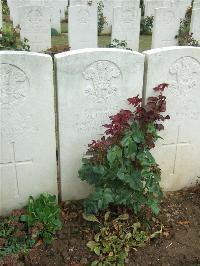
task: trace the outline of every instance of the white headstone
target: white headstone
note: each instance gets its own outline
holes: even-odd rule
[[[61,33],[61,17],[60,2],[57,0],[58,1],[47,0],[43,0],[45,1],[44,4],[45,7],[49,9],[48,10],[50,17],[51,24],[51,28],[55,29],[58,33]]]
[[[139,8],[140,6],[140,0],[121,0],[121,6],[123,7],[125,7],[132,8],[130,7],[135,8]],[[119,0],[118,1],[119,3]]]
[[[13,2],[13,26],[15,27],[20,24],[21,19],[22,19],[20,14],[19,12],[19,8],[23,8],[27,6],[39,6],[46,7],[48,10],[48,14],[50,18],[51,24],[51,28],[54,28],[59,34],[61,31],[61,18],[60,3],[59,1],[47,0],[12,0]]]
[[[20,25],[21,16],[20,16],[19,12],[19,8],[22,7],[28,6],[41,5],[43,4],[43,0],[12,0],[10,3],[11,8],[11,12],[13,21],[13,26],[15,27],[19,25]]]
[[[193,38],[198,41],[200,42],[200,8],[198,9],[193,9],[192,11],[192,15],[190,28],[190,32],[193,33]]]
[[[139,0],[103,0],[104,7],[103,12],[104,17],[105,15],[106,21],[107,22],[104,26],[104,28],[102,32],[104,34],[109,34],[112,32],[113,16],[113,9],[116,7],[133,8],[131,7],[138,8],[139,8]]]
[[[175,9],[173,8],[158,8],[160,9],[155,9],[154,18],[154,22],[152,36],[152,48],[158,48],[177,45],[177,41],[175,37],[178,33],[178,32],[180,25],[180,21],[176,13],[177,13]]]
[[[160,134],[164,139],[159,141],[154,152],[157,161],[162,171],[162,187],[166,190],[177,190],[195,183],[199,175],[200,177],[200,166],[199,162],[200,154],[200,96],[200,48],[192,47],[172,47],[166,48],[152,50],[145,52],[147,65],[146,66],[147,72],[145,80],[146,80],[146,92],[144,96],[148,97],[153,95],[153,88],[159,84],[163,83],[167,83],[170,85],[163,94],[167,97],[167,109],[166,114],[170,115],[171,119],[165,122],[165,130],[160,132]]]
[[[78,6],[73,6],[69,7],[68,22],[68,31],[69,45],[71,49],[92,48],[96,48],[97,46],[97,9],[96,5],[89,6],[83,5],[82,6],[76,5]]]
[[[27,52],[3,51],[0,54],[0,115],[1,119],[0,124],[0,209],[0,215],[8,213],[12,209],[21,207],[26,204],[27,200],[30,195],[37,196],[45,191],[53,194],[57,194],[56,161],[55,121],[54,104],[53,71],[51,57],[47,55],[37,54]]]
[[[30,48],[31,51],[38,52],[44,51],[50,48],[51,48],[51,33],[50,18],[48,12],[48,11],[45,7],[39,6],[24,6],[26,7],[21,7],[19,8],[19,12],[21,20],[20,22],[21,28],[20,35],[21,39],[27,38],[29,42]]]
[[[106,22],[106,24],[104,24],[104,27],[102,33],[105,34],[110,34],[112,30],[112,24],[113,12],[113,8],[119,5],[121,5],[121,1],[120,0],[117,2],[114,0],[104,0],[103,3],[104,7],[103,10],[103,14],[105,18]]]
[[[183,19],[185,16],[187,10],[191,5],[191,0],[175,0],[172,5],[173,8],[177,10],[177,16],[181,19]]]
[[[68,5],[68,1],[66,0],[60,0],[59,3],[60,10],[61,14],[61,19],[65,19],[66,18],[66,14],[65,14],[67,10]]]
[[[169,8],[172,6],[172,1],[168,0],[164,1],[165,0],[146,0],[145,3],[145,17],[150,16],[154,16],[155,9],[158,8],[166,7]]]
[[[70,0],[70,6],[81,5],[87,5],[87,2],[89,1],[85,0]]]
[[[60,142],[61,178],[63,199],[80,199],[88,195],[89,190],[87,186],[77,178],[79,169],[81,165],[81,160],[87,149],[87,145],[94,139],[99,139],[105,130],[102,125],[109,122],[108,116],[117,113],[123,108],[128,108],[126,99],[141,93],[141,89],[143,82],[144,56],[138,53],[119,49],[103,49],[87,49],[59,54],[55,56],[56,60],[58,91]]]
[[[127,47],[132,49],[133,50],[137,51],[139,47],[140,24],[141,13],[141,9],[139,8],[135,8],[129,7],[131,8],[116,7],[118,8],[114,8],[113,17],[112,38],[112,40],[116,39],[121,41],[124,40],[127,42]]]
[[[196,9],[200,8],[200,1],[194,1],[193,5],[193,9]]]
[[[13,27],[15,27],[19,25],[19,18],[20,20],[18,13],[18,9],[20,5],[22,2],[22,0],[13,0],[12,4],[10,5],[11,9],[11,14],[13,22]]]

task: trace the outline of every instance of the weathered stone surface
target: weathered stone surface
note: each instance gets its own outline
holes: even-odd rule
[[[140,4],[140,0],[121,0],[121,5],[122,7],[126,7],[131,8],[129,7],[135,8],[139,8]]]
[[[128,7],[116,7],[115,9],[114,7],[113,17],[112,38],[112,40],[116,39],[121,41],[124,40],[127,42],[127,47],[132,49],[133,50],[137,51],[139,47],[139,42],[140,26],[141,10],[140,8]]]
[[[200,136],[199,138],[200,125],[200,48],[190,47],[172,47],[166,48],[152,50],[145,52],[147,65],[146,66],[147,71],[145,81],[146,79],[146,91],[143,95],[147,98],[153,94],[152,88],[161,83],[168,83],[170,86],[166,89],[165,94],[167,98],[167,113],[172,118],[165,123],[165,129],[161,134],[164,140],[159,140],[157,147],[154,151],[155,156],[162,170],[162,185],[165,190],[177,190],[195,183],[200,173],[200,166],[199,162],[200,152]]]
[[[70,6],[81,5],[87,5],[87,2],[89,1],[85,0],[70,0]]]
[[[179,17],[179,19],[183,19],[185,16],[187,9],[187,8],[191,6],[191,0],[175,0],[172,2],[172,6],[177,12],[177,17]]]
[[[68,29],[69,35],[69,45],[73,50],[75,49],[88,48],[96,48],[97,46],[97,6],[95,5],[77,5],[69,7]]]
[[[61,173],[62,195],[64,200],[76,199],[80,199],[88,195],[89,191],[88,186],[86,185],[77,178],[79,169],[81,165],[81,160],[87,149],[87,145],[94,139],[99,139],[105,130],[102,125],[109,121],[108,116],[114,114],[123,108],[127,108],[126,98],[140,94],[143,82],[143,69],[144,57],[140,53],[117,49],[87,49],[64,53],[56,55],[56,60],[58,91],[59,119]]]
[[[48,16],[50,17],[51,27],[52,28],[56,29],[59,34],[61,31],[61,22],[60,24],[61,18],[61,10],[60,5],[62,4],[63,6],[63,0],[61,1],[45,0],[12,0],[11,5],[10,3],[11,8],[11,12],[13,21],[14,28],[15,27],[20,24],[22,17],[21,19],[21,15],[19,11],[19,8],[23,8],[27,6],[29,7],[32,6],[39,6],[46,7],[48,11],[47,12]]]
[[[56,1],[49,0],[44,6],[49,9],[50,20],[51,24],[51,28],[55,29],[58,33],[61,33],[61,12],[60,5],[59,1],[54,2]]]
[[[154,17],[154,21],[152,37],[152,48],[158,48],[177,45],[177,40],[175,37],[178,33],[178,32],[180,25],[180,20],[177,16],[177,11],[173,8],[157,8],[159,9],[155,9]]]
[[[20,34],[21,39],[27,38],[29,42],[30,48],[31,51],[35,52],[39,52],[44,51],[51,47],[51,32],[50,19],[48,11],[49,10],[44,7],[40,6],[24,6],[26,7],[21,7],[19,8],[20,20],[21,29]]]
[[[53,74],[51,57],[46,55],[23,52],[2,51],[0,54],[0,115],[1,119],[0,124],[0,209],[0,215],[5,214],[11,210],[25,205],[27,200],[30,195],[37,196],[45,191],[50,193],[57,194],[56,161],[56,155],[54,101]]]
[[[200,42],[200,8],[196,9],[193,9],[192,12],[191,24],[190,28],[190,32],[193,33],[193,38],[198,41]]]
[[[200,1],[194,1],[193,5],[193,9],[196,9],[200,8]]]
[[[165,7],[170,8],[172,5],[172,1],[170,0],[147,0],[143,3],[145,3],[145,17],[150,16],[154,16],[155,10],[156,8],[160,8]]]
[[[66,15],[65,13],[66,13],[68,5],[68,0],[59,0],[59,5],[61,13],[61,19],[65,19]]]
[[[113,18],[113,14],[114,8],[118,7],[131,8],[129,7],[139,8],[139,0],[103,0],[104,7],[103,11],[104,17],[105,15],[106,21],[107,23],[104,25],[103,34],[109,34],[112,32]]]
[[[43,1],[45,0],[12,0],[11,2],[10,0],[11,13],[13,21],[13,26],[15,27],[19,25],[20,25],[21,15],[19,12],[19,8],[21,7],[30,6],[36,6],[43,5]]]

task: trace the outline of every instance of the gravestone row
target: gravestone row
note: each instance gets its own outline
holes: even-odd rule
[[[177,39],[174,37],[178,35],[178,34],[180,26],[180,22],[183,17],[182,17],[185,13],[185,9],[179,9],[180,5],[181,2],[177,2],[180,4],[175,8],[176,7],[165,8],[167,7],[160,8],[156,8],[154,11],[154,21],[152,37],[152,44],[151,49],[165,47],[175,45],[177,45]],[[193,38],[198,41],[200,42],[200,8],[198,8],[197,4],[200,4],[200,2],[194,2],[192,12],[190,29],[190,33],[193,33]],[[182,4],[185,3],[184,1]]]
[[[68,1],[66,0],[60,0],[56,1],[50,0],[9,0],[8,3],[10,10],[11,19],[13,20],[13,26],[16,27],[17,25],[21,25],[22,19],[19,9],[20,7],[31,6],[36,6],[40,5],[47,8],[49,13],[51,28],[52,28],[56,29],[59,33],[61,32],[61,28],[60,23],[61,18],[65,18],[65,12],[67,9]]]
[[[54,110],[53,66],[51,56],[36,53],[4,51],[0,52],[0,145],[0,215],[7,213],[12,209],[23,206],[29,195],[36,196],[45,191],[50,193],[57,194],[57,171],[55,125],[55,113],[59,114],[58,120],[59,130],[59,158],[61,185],[63,200],[80,199],[88,195],[90,188],[78,179],[78,170],[81,165],[81,159],[87,149],[87,145],[93,139],[100,139],[104,130],[101,125],[108,122],[108,116],[116,113],[122,108],[128,108],[125,100],[138,94],[146,101],[147,97],[153,95],[152,88],[161,83],[167,83],[171,86],[165,92],[167,99],[167,112],[172,118],[165,123],[165,129],[162,133],[163,140],[159,141],[154,154],[162,170],[162,187],[166,190],[176,190],[195,183],[200,173],[200,167],[199,163],[200,149],[199,127],[200,123],[200,48],[190,47],[171,47],[147,51],[142,54],[125,50],[115,49],[85,49],[58,54],[55,58],[56,80],[58,110]]]
[[[21,28],[21,40],[25,37],[29,40],[30,50],[38,52],[46,50],[51,47],[51,28],[53,27],[61,32],[60,20],[61,16],[60,11],[62,5],[62,11],[67,0],[55,3],[50,0],[28,0],[22,1],[10,0],[10,5],[14,5],[17,12]],[[187,8],[190,4],[190,0],[178,0],[175,5],[173,1],[155,0],[145,0],[146,10],[146,14],[153,12],[154,17],[154,21],[152,41],[152,48],[159,48],[173,45],[177,45],[177,39],[174,38],[178,33],[181,20],[184,16]],[[93,1],[89,4],[87,0],[71,0],[68,10],[68,37],[71,50],[83,48],[94,48],[98,47],[97,28],[97,1]],[[139,45],[141,10],[139,7],[139,1],[112,1],[110,2],[109,10],[112,23],[112,31],[111,39],[124,40],[127,42],[127,47],[137,52]],[[197,1],[193,3],[196,6],[193,10],[191,28],[195,38],[199,40],[200,31],[199,22],[199,12],[197,6],[200,2]],[[104,7],[105,14],[108,10]],[[104,0],[104,5],[106,6],[106,0]],[[13,6],[11,14],[14,12]],[[160,6],[166,7],[154,8]],[[13,23],[15,23],[13,18]]]

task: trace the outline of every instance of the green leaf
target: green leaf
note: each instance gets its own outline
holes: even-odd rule
[[[102,233],[97,233],[94,238],[96,242],[99,242],[101,234]]]
[[[93,169],[94,173],[98,174],[103,176],[105,173],[106,172],[104,166],[100,165],[95,165],[97,166],[93,166]]]
[[[145,167],[147,168],[143,168],[141,172],[141,176],[145,178],[149,178],[152,177],[152,172],[150,167]]]
[[[82,215],[84,219],[85,220],[91,222],[96,222],[100,223],[98,219],[95,215],[86,215],[84,212],[83,215]]]
[[[20,217],[20,221],[23,222],[27,222],[28,220],[28,216],[26,215],[21,215]]]
[[[157,199],[153,198],[148,200],[148,204],[152,211],[155,215],[159,215],[158,214],[160,210],[158,206],[158,202]]]
[[[161,229],[158,231],[157,231],[150,235],[150,237],[151,239],[156,237],[161,234],[162,234],[163,230],[163,225],[161,225]]]
[[[104,221],[108,221],[108,220],[110,216],[110,211],[107,211],[104,216]]]
[[[117,160],[121,160],[122,156],[122,151],[120,147],[116,145],[110,149],[107,154],[107,158],[110,164],[111,164],[112,166],[115,161],[115,160],[119,159]]]
[[[115,221],[124,220],[128,220],[129,218],[129,214],[127,213],[125,213],[121,215],[116,218]]]
[[[85,201],[86,211],[87,214],[97,213],[99,211],[97,210],[102,210],[106,209],[109,205],[110,203],[114,201],[113,194],[112,190],[109,188],[101,189],[103,188],[97,188],[95,192]]]
[[[137,151],[137,144],[133,141],[131,141],[128,146],[128,154],[131,156],[135,155]]]
[[[141,129],[140,131],[139,125],[137,123],[133,123],[131,127],[133,134],[132,133],[133,140],[137,143],[143,143],[144,141],[144,133],[143,133]]]
[[[91,266],[98,266],[99,264],[99,262],[97,261],[93,261],[91,264]]]
[[[94,241],[90,241],[87,243],[87,247],[90,248],[91,251],[94,251],[95,247],[99,245],[99,244]]]
[[[132,135],[128,135],[126,136],[122,139],[121,144],[124,148],[125,155],[127,158],[131,158],[133,160],[135,157],[137,150],[137,145],[131,136]]]
[[[151,153],[146,149],[142,150],[140,150],[137,155],[137,159],[139,160],[141,165],[142,165],[143,168],[149,167],[156,164],[155,160]]]
[[[154,124],[155,123],[149,123],[147,127],[147,133],[149,133],[155,135],[157,132],[157,130]]]
[[[97,245],[94,249],[95,254],[99,256],[100,254],[100,247],[98,246]]]
[[[141,229],[141,225],[140,222],[136,222],[138,223],[134,223],[132,226],[134,232],[136,232],[140,227]]]
[[[119,171],[117,174],[117,176],[120,180],[125,182],[125,183],[129,184],[130,187],[135,190],[141,190],[143,188],[143,184],[140,179],[140,172],[136,171],[132,172],[132,174],[131,175],[126,173],[123,173]]]
[[[128,134],[124,136],[121,142],[121,144],[124,148],[125,147],[129,146],[130,141],[132,141],[132,138],[130,134]]]

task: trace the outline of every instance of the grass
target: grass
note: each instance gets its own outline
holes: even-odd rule
[[[62,34],[61,35],[52,37],[52,45],[55,46],[59,46],[68,45],[68,24],[65,22],[63,22],[61,26],[62,32]],[[140,37],[139,52],[142,52],[151,48],[151,36],[149,35],[141,35]],[[105,35],[103,35],[98,37],[98,46],[101,47],[106,47],[111,41],[111,36]]]
[[[68,33],[68,24],[66,22],[62,22],[61,25],[61,32],[64,33]]]
[[[62,35],[54,36],[52,38],[52,46],[60,46],[67,45],[68,43],[68,38],[67,34],[60,34]]]
[[[151,36],[149,35],[141,35],[140,37],[139,52],[144,52],[142,51],[149,50],[151,47]],[[68,43],[68,34],[66,33],[62,34],[61,35],[52,37],[52,45],[55,46],[55,45],[58,46],[67,45]],[[111,40],[111,36],[103,35],[104,36],[99,36],[98,41],[98,46],[101,47],[106,47],[109,43],[110,45]]]
[[[151,35],[140,35],[139,51],[140,52],[141,52],[151,49],[151,45],[152,37]]]

